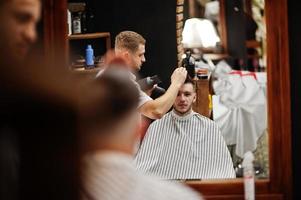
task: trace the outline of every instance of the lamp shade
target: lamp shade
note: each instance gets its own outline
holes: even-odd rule
[[[220,39],[217,33],[213,24],[210,20],[198,18],[192,18],[186,20],[182,34],[182,43],[184,48],[200,48],[202,47],[207,48],[212,47],[216,47],[217,42],[220,42]]]

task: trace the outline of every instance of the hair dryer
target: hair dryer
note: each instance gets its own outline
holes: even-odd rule
[[[140,88],[144,91],[149,90],[153,88],[155,84],[158,84],[162,82],[158,76],[156,74],[155,76],[149,77],[144,78],[136,82],[140,85]],[[152,91],[154,92],[162,95],[163,94],[167,91],[165,89],[158,86],[155,86],[154,90]]]

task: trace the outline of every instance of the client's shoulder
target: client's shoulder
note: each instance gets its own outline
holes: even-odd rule
[[[194,112],[195,115],[194,116],[202,122],[213,126],[218,126],[216,122],[211,119],[196,112]]]

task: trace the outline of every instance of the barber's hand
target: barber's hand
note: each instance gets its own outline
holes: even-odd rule
[[[176,84],[179,87],[181,87],[184,83],[186,79],[187,75],[187,70],[183,67],[178,67],[180,68],[176,68],[173,73],[171,77],[171,82],[172,84]]]

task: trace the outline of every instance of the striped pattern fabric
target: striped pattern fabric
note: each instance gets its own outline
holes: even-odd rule
[[[201,195],[195,192],[187,186],[182,184],[169,181],[165,181],[137,172],[133,164],[133,157],[126,154],[115,152],[98,152],[95,154],[87,156],[84,161],[83,180],[83,186],[82,199],[85,200],[184,200],[202,200]]]
[[[175,114],[172,110],[162,118],[153,122],[150,126],[135,157],[135,163],[137,170],[147,174],[152,174],[160,177],[164,179],[206,179],[229,178],[235,178],[235,173],[232,162],[231,157],[217,124],[213,121],[195,112],[193,112],[188,115],[181,117]]]

